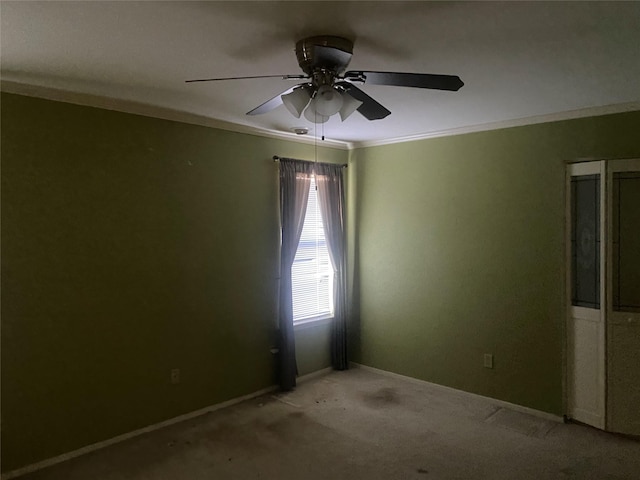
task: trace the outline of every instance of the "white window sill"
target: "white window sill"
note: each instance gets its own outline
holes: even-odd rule
[[[294,322],[294,329],[300,329],[318,326],[331,323],[333,319],[333,315],[323,315],[325,316],[314,317]]]

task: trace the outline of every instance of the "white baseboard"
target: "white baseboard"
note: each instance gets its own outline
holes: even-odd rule
[[[191,412],[151,425],[102,441],[89,445],[73,451],[69,452],[2,474],[1,479],[6,480],[12,479],[77,457],[106,447],[140,435],[146,433],[150,432],[218,410],[275,391],[278,387],[273,385],[249,394],[238,397]]]
[[[453,393],[462,394],[487,401],[497,406],[502,407],[548,420],[561,423],[564,421],[563,417],[524,406],[493,398],[457,389],[415,378],[353,362],[351,362],[351,367],[359,368],[380,374],[385,376],[397,378],[405,380],[414,383],[426,385],[444,391]]]
[[[1,476],[1,480],[9,480],[80,456],[146,433],[150,432],[230,406],[278,390],[277,386],[273,385],[252,393],[238,397],[188,413],[139,429],[59,455],[6,473]],[[413,383],[422,384],[449,392],[460,393],[490,402],[497,406],[503,407],[556,422],[564,422],[562,417],[527,407],[437,384],[373,367],[351,362],[352,367],[359,368],[387,376],[402,379]],[[299,377],[296,382],[301,383],[326,375],[332,371],[331,366]]]
[[[332,367],[326,367],[326,368],[309,373],[304,375],[297,378],[297,383],[303,383],[310,380],[314,379],[318,377],[326,375],[332,371],[333,371]]]
[[[1,480],[9,480],[80,456],[106,447],[140,435],[146,433],[150,432],[221,409],[237,404],[250,399],[276,391],[279,386],[273,385],[252,393],[238,397],[191,412],[151,425],[96,443],[32,464],[10,471],[1,475]],[[297,378],[297,382],[302,383],[327,374],[332,371],[331,366],[323,369],[306,374]]]

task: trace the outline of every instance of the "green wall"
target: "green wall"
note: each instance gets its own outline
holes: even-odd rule
[[[564,195],[565,163],[587,157],[619,158],[640,156],[640,112],[626,113],[360,149],[352,152],[352,167],[358,186],[350,193],[356,197],[357,269],[355,274],[359,297],[360,327],[355,359],[367,365],[554,413],[562,414],[562,343],[564,310]],[[483,369],[483,353],[495,355],[495,369]]]
[[[7,471],[274,384],[274,359],[269,351],[274,341],[277,244],[277,171],[272,154],[311,159],[314,146],[16,95],[2,93],[2,468]],[[562,335],[564,284],[564,163],[581,158],[640,157],[640,112],[628,113],[346,151],[320,147],[321,161],[349,162],[347,191],[349,244],[350,338],[354,359],[368,365],[558,414],[562,413]],[[329,325],[299,327],[296,334],[301,375],[329,366]],[[495,354],[495,369],[482,368],[482,353]],[[169,370],[181,368],[181,384],[170,385]]]
[[[313,146],[110,111],[2,93],[2,468],[7,471],[274,384],[274,360],[269,350],[274,340],[278,237],[277,216],[277,169],[271,155],[313,159]],[[328,326],[298,331],[300,374],[329,366]],[[346,163],[348,151],[320,147],[320,160]],[[181,384],[170,385],[171,368],[181,368]]]

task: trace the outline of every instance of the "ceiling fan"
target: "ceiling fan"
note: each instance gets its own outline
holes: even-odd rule
[[[266,113],[283,104],[297,119],[304,113],[305,118],[314,123],[325,123],[329,117],[338,113],[343,121],[356,110],[369,120],[377,120],[387,117],[391,112],[354,84],[384,85],[456,91],[465,85],[458,76],[431,74],[369,71],[346,71],[353,52],[353,42],[345,38],[334,36],[314,36],[299,40],[296,44],[296,56],[304,75],[270,75],[187,80],[186,83],[259,78],[277,78],[299,80],[309,80],[292,87],[270,99],[247,113],[247,115],[256,115]]]

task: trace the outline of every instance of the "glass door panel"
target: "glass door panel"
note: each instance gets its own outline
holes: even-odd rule
[[[612,311],[640,313],[640,172],[614,172],[612,186],[612,284]]]
[[[572,290],[572,305],[596,309],[600,308],[600,174],[591,175],[571,176],[571,204],[572,214],[571,226]]]

